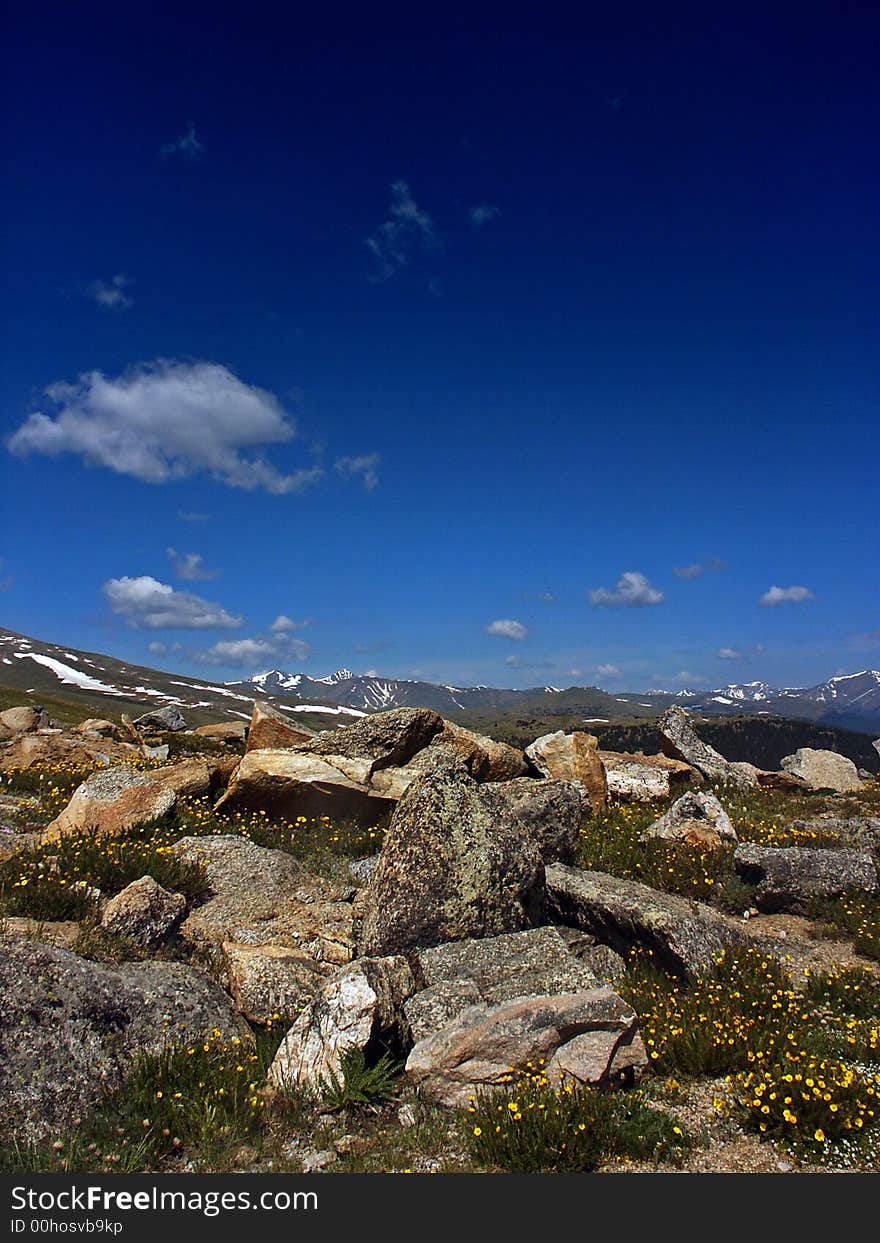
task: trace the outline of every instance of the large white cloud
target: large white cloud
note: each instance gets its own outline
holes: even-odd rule
[[[515,640],[521,640],[525,638],[528,632],[526,627],[521,623],[513,619],[498,619],[488,624],[485,628],[487,634],[504,637]]]
[[[784,588],[774,585],[760,597],[760,604],[767,607],[775,607],[785,603],[799,603],[816,599],[813,593],[808,587],[800,585],[794,585]]]
[[[235,640],[220,640],[207,650],[192,653],[193,657],[201,663],[206,664],[253,669],[259,664],[283,658],[293,657],[299,660],[307,660],[311,650],[308,644],[300,640],[285,635],[281,636],[260,636]]]
[[[157,629],[237,629],[242,625],[242,618],[231,614],[219,604],[211,603],[192,593],[176,590],[150,576],[125,577],[108,580],[102,589],[112,611],[126,620],[129,625],[136,628]]]
[[[207,362],[185,362],[161,359],[114,378],[97,371],[82,374],[75,383],[54,383],[45,390],[54,412],[33,412],[6,442],[12,453],[77,454],[89,465],[102,466],[148,483],[161,483],[204,473],[229,486],[250,490],[261,489],[274,494],[299,492],[324,475],[319,466],[284,474],[263,456],[262,446],[290,442],[296,435],[295,423],[272,393],[242,381],[223,365]]]
[[[616,607],[638,607],[658,605],[664,601],[664,593],[652,586],[646,576],[639,572],[628,571],[622,574],[614,591],[601,587],[589,592],[593,606]]]

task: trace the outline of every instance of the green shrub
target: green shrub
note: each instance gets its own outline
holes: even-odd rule
[[[364,1051],[354,1046],[340,1055],[340,1072],[338,1076],[331,1069],[321,1086],[321,1095],[324,1101],[333,1108],[339,1109],[384,1104],[393,1097],[397,1089],[396,1078],[401,1066],[386,1052],[372,1065],[368,1065]]]

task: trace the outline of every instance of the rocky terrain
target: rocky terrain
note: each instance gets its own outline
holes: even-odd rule
[[[37,701],[22,701],[0,714],[0,1098],[8,1129],[3,1169],[494,1170],[876,1170],[880,973],[880,782],[838,752],[801,747],[771,771],[720,754],[675,704],[661,716],[657,754],[608,751],[585,731],[550,732],[521,749],[466,730],[428,707],[399,707],[321,731],[261,700],[243,717],[194,725],[184,703],[61,723]]]

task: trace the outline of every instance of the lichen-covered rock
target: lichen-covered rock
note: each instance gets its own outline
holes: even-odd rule
[[[289,947],[272,944],[258,946],[225,942],[222,946],[229,987],[237,1011],[252,1022],[261,1023],[278,1020],[294,1021],[310,1002],[327,978],[329,967]]]
[[[181,894],[169,892],[148,875],[130,884],[106,903],[101,915],[101,924],[107,931],[123,936],[146,950],[157,948],[179,927],[186,910],[186,900]]]
[[[764,912],[805,913],[813,899],[834,899],[853,889],[876,891],[878,887],[876,866],[869,852],[850,849],[792,847],[788,848],[771,847],[749,843],[738,846],[734,854],[735,866],[746,882],[755,885],[754,900],[757,907]]]
[[[505,823],[516,824],[528,840],[535,843],[545,864],[556,861],[566,863],[573,861],[582,822],[591,812],[588,797],[580,783],[565,780],[519,778],[509,781],[483,784],[481,797]]]
[[[723,949],[745,943],[745,935],[737,922],[705,904],[655,890],[641,883],[601,873],[553,864],[547,870],[547,889],[550,914],[561,923],[582,929],[624,955],[636,944],[650,949],[669,970],[696,978],[709,968]]]
[[[757,785],[757,770],[750,765],[729,762],[717,751],[698,737],[688,713],[676,704],[664,713],[659,723],[662,750],[667,754],[694,767],[712,784],[729,784],[741,788],[749,788]]]
[[[169,705],[164,707],[150,711],[135,719],[132,723],[138,732],[178,732],[187,729],[186,720],[177,707]]]
[[[215,806],[217,811],[258,810],[292,821],[301,815],[310,819],[326,816],[331,820],[355,820],[364,825],[376,824],[393,805],[393,801],[347,775],[328,758],[305,752],[282,749],[264,749],[245,753],[226,791]]]
[[[727,813],[715,795],[709,792],[688,791],[672,804],[666,813],[647,828],[643,837],[677,841],[698,848],[716,848],[725,842],[738,842],[738,837]]]
[[[528,839],[514,817],[504,817],[462,767],[452,764],[416,782],[398,803],[375,870],[358,898],[363,918],[358,951],[365,955],[393,954],[469,937],[485,937],[532,927],[542,923],[545,903],[543,863],[536,844]]]
[[[525,754],[540,774],[547,778],[579,782],[585,790],[594,815],[602,814],[607,805],[608,788],[605,769],[599,754],[597,740],[593,735],[578,731],[568,734],[558,731],[541,737],[527,747]]]
[[[297,748],[310,743],[317,735],[309,728],[291,720],[271,705],[260,701],[255,701],[247,734],[246,750]]]
[[[700,774],[688,764],[663,755],[651,755],[611,752],[600,750],[599,755],[605,768],[609,799],[618,802],[651,802],[667,798],[676,789],[689,785],[702,785],[703,779]]]
[[[187,837],[168,848],[171,855],[205,867],[210,893],[208,899],[192,910],[179,930],[185,939],[204,946],[218,946],[227,941],[253,945],[275,944],[290,947],[319,962],[344,963],[352,957],[352,908],[345,889],[310,873],[286,852],[264,848],[238,835],[220,835],[212,837]]]
[[[347,965],[328,980],[293,1025],[278,1050],[269,1072],[269,1082],[281,1087],[294,1084],[317,1087],[332,1075],[340,1077],[342,1055],[349,1049],[360,1048],[367,1054],[386,1048],[401,1048],[405,1040],[402,1012],[403,1005],[416,986],[406,958],[396,956],[359,958]]]
[[[444,728],[443,719],[438,713],[428,709],[405,707],[366,716],[349,725],[336,730],[323,732],[309,744],[309,751],[316,756],[340,756],[371,761],[371,774],[385,768],[405,765],[419,751],[426,747]]]
[[[5,1135],[39,1142],[55,1138],[100,1101],[105,1091],[121,1086],[139,1052],[158,1054],[166,1044],[187,1044],[216,1029],[227,1042],[245,1036],[222,989],[202,969],[176,962],[143,962],[109,966],[35,940],[0,939],[0,1103]]]
[[[176,791],[152,774],[138,772],[129,765],[118,765],[93,774],[76,789],[68,805],[47,827],[43,836],[45,841],[51,841],[75,832],[93,828],[99,835],[114,832],[166,816],[174,810],[177,798]]]
[[[780,766],[782,770],[806,782],[809,788],[814,790],[829,789],[842,793],[858,790],[863,787],[855,764],[848,758],[835,752],[804,747],[782,760]]]

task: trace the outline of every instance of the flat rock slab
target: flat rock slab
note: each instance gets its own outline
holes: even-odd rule
[[[583,1082],[599,1082],[615,1073],[615,1057],[622,1046],[629,1051],[628,1064],[645,1060],[637,1034],[637,1018],[632,1008],[607,986],[570,994],[524,998],[493,1006],[479,1003],[464,1010],[439,1031],[415,1044],[406,1062],[407,1078],[439,1103],[463,1107],[478,1090],[502,1085],[508,1079],[511,1068],[546,1060],[548,1075],[569,1076]]]
[[[394,804],[392,800],[353,779],[329,759],[309,753],[280,749],[249,750],[245,755],[215,809],[227,813],[239,810],[258,810],[292,821],[301,815],[311,819],[326,816],[333,820],[354,820],[366,825],[376,824]]]
[[[637,882],[618,878],[611,875],[552,864],[547,870],[548,907],[552,915],[561,923],[581,929],[596,936],[598,940],[625,955],[631,947],[641,945],[652,951],[667,968],[695,979],[709,968],[722,950],[731,946],[744,944],[746,939],[740,924],[705,904],[662,892]]]
[[[223,990],[202,970],[177,962],[142,962],[111,966],[84,959],[69,951],[32,940],[0,939],[0,1105],[6,1134],[39,1141],[54,1139],[101,1099],[104,1090],[121,1086],[138,1052],[158,1054],[166,1044],[189,1043],[216,1029],[226,1041],[244,1034]]]
[[[872,855],[868,852],[849,849],[791,847],[787,848],[770,847],[750,843],[740,845],[734,853],[735,866],[746,882],[755,885],[754,904],[763,912],[804,913],[812,899],[830,900],[856,889],[876,891],[878,887],[877,872]]]
[[[247,734],[246,750],[297,748],[310,743],[317,735],[314,731],[290,719],[268,703],[255,701]],[[242,735],[245,730],[242,723]]]
[[[117,832],[170,814],[176,805],[177,793],[153,774],[138,772],[129,765],[119,765],[93,774],[76,789],[68,805],[47,827],[43,835],[44,841],[52,841],[72,833],[93,830],[99,835]]]

